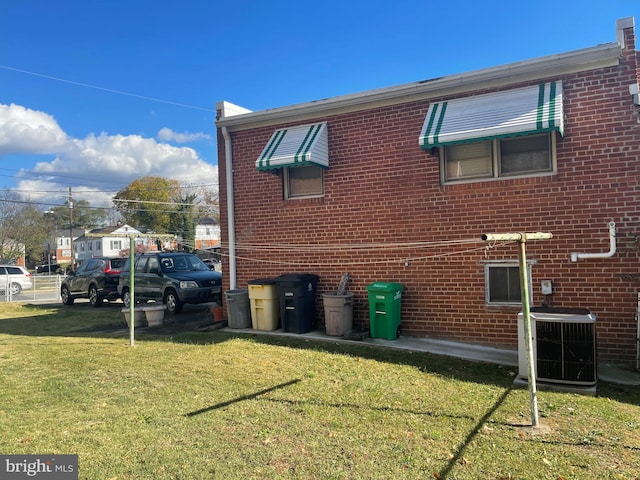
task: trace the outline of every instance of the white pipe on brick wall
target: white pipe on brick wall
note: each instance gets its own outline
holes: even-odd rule
[[[229,249],[228,263],[229,267],[229,272],[230,290],[236,289],[236,263],[235,230],[234,209],[235,211],[234,201],[232,151],[232,142],[227,127],[223,126],[221,129],[225,142],[225,162],[227,198],[228,241]]]
[[[616,252],[616,235],[615,222],[610,222],[609,224],[610,248],[609,252],[601,253],[576,253],[578,252],[571,253],[571,261],[575,262],[581,259],[606,258],[612,257]]]

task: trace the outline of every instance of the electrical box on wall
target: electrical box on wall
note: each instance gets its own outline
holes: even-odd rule
[[[552,282],[551,280],[542,280],[541,283],[541,293],[544,295],[550,295],[553,293]]]

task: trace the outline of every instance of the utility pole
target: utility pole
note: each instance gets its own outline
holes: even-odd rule
[[[70,265],[71,271],[75,271],[75,258],[73,238],[73,202],[71,190],[71,187],[69,187],[69,196],[68,200],[69,206],[69,212],[70,234],[70,243],[71,261]]]
[[[519,265],[521,296],[522,304],[525,340],[527,355],[528,384],[530,396],[531,418],[532,426],[536,428],[539,424],[539,418],[537,400],[535,372],[535,365],[533,355],[533,350],[531,330],[530,304],[525,245],[527,240],[537,240],[552,239],[552,233],[539,233],[518,233],[496,234],[483,234],[481,238],[484,241],[517,241],[519,246]]]

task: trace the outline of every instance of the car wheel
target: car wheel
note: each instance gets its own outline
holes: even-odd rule
[[[125,308],[129,308],[131,305],[131,295],[129,290],[127,289],[128,290],[123,290],[122,294],[122,298],[123,302]]]
[[[10,286],[10,291],[12,295],[20,294],[22,290],[22,288],[20,284],[16,283],[12,283]]]
[[[100,306],[102,304],[102,300],[103,300],[99,295],[97,289],[95,285],[91,285],[89,288],[89,292],[88,293],[89,299],[91,306],[96,307]]]
[[[71,305],[74,303],[74,299],[71,295],[69,290],[67,286],[62,286],[61,290],[61,294],[62,302],[65,305]]]
[[[179,299],[176,292],[173,290],[168,290],[165,294],[163,303],[165,304],[168,312],[173,314],[174,313],[179,313],[182,309],[183,304]]]

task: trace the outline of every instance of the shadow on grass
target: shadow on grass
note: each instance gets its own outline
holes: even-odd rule
[[[369,405],[364,406],[350,403],[331,403],[322,401],[306,400],[275,399],[267,398],[266,401],[294,406],[305,405],[309,405],[340,409],[363,410],[404,414],[433,417],[434,418],[443,418],[467,420],[475,420],[476,417],[469,415],[458,415],[442,412],[438,412],[419,410],[413,410],[402,408],[384,406],[382,407],[377,407]]]
[[[246,332],[210,331],[200,331],[198,327],[211,325],[212,319],[208,304],[200,305],[185,305],[183,313],[165,316],[165,325],[158,328],[137,328],[135,334],[136,340],[155,341],[204,345],[223,342],[235,338],[270,345],[311,350],[370,359],[383,362],[411,366],[423,371],[481,384],[490,384],[505,388],[511,386],[515,373],[514,368],[466,360],[424,352],[410,351],[363,343],[341,343],[328,339],[324,340],[305,337],[284,336],[253,333],[250,329]],[[121,311],[124,305],[120,302],[105,303],[98,308],[91,307],[88,302],[79,301],[72,306],[54,305],[27,305],[38,313],[31,316],[0,319],[0,334],[27,336],[118,338],[129,338],[129,330],[126,326]],[[599,382],[598,395],[624,403],[640,405],[640,386],[615,385]],[[5,316],[12,304],[7,304]]]
[[[483,416],[479,419],[474,428],[470,430],[465,439],[452,456],[445,468],[439,472],[439,476],[437,478],[443,479],[447,478],[456,464],[464,462],[464,453],[468,447],[473,441],[484,425],[504,402],[507,397],[512,390],[512,388],[507,388],[500,396],[491,408],[488,409]]]
[[[453,415],[440,412],[432,412],[418,411],[392,407],[383,407],[367,406],[345,403],[331,403],[320,401],[307,400],[303,401],[283,399],[266,399],[267,401],[292,405],[310,404],[320,406],[339,409],[362,409],[403,414],[424,415],[435,417],[443,417],[475,421],[477,417],[469,415]],[[447,478],[455,466],[464,462],[464,453],[487,422],[503,403],[513,388],[509,387],[503,391],[499,398],[494,403],[475,424],[450,459],[446,466],[438,473],[436,478],[443,479]],[[198,410],[185,414],[186,417],[191,417],[206,413],[210,411],[226,407],[242,401],[255,399],[265,394],[299,383],[302,379],[295,379],[284,383],[249,394],[245,395]]]
[[[84,336],[102,337],[116,335],[129,336],[129,329],[124,320],[124,316],[121,311],[125,306],[120,302],[105,302],[98,307],[93,307],[86,301],[80,300],[69,306],[58,304],[27,304],[23,306],[35,312],[33,315],[11,317],[11,308],[17,309],[23,307],[16,304],[7,304],[0,307],[2,315],[6,318],[0,318],[0,334],[27,336],[59,336],[63,337]],[[155,334],[168,338],[173,334],[196,330],[197,326],[207,322],[210,316],[208,306],[198,308],[185,308],[185,313],[175,315],[165,314],[166,325],[159,328],[136,328],[136,335]]]
[[[295,379],[288,382],[283,383],[254,393],[246,395],[210,406],[199,410],[188,413],[184,416],[191,417],[205,413],[214,410],[226,407],[233,404],[243,401],[247,400],[251,400],[265,394],[300,382],[302,379]]]

